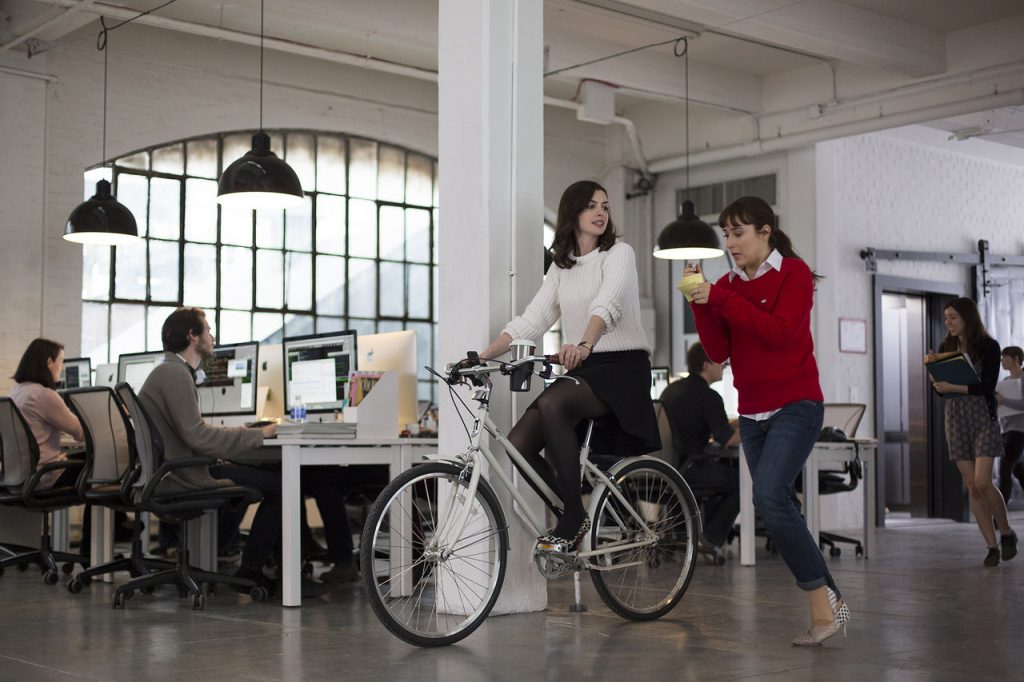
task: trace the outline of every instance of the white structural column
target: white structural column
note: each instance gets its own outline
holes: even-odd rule
[[[542,280],[543,170],[543,0],[439,0],[439,266],[439,365],[463,358],[467,350],[482,350],[514,315],[523,309],[538,288]],[[536,611],[547,607],[546,585],[532,564],[531,551],[535,538],[519,520],[508,495],[498,490],[509,526],[511,545],[504,587],[494,612]],[[443,386],[440,414],[440,453],[449,455],[465,449],[468,439]],[[513,423],[514,409],[521,412],[527,401],[511,399],[507,379],[498,377],[492,399],[492,417],[505,434]]]

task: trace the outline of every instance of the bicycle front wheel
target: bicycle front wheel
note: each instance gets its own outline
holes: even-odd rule
[[[609,488],[604,488],[599,495],[591,533],[591,549],[599,551],[607,547],[608,553],[594,557],[591,577],[599,595],[608,607],[622,617],[633,620],[649,620],[659,618],[673,609],[682,598],[692,577],[697,551],[698,525],[698,509],[691,491],[677,471],[663,461],[638,459],[627,464],[610,479],[629,505],[624,505]],[[613,546],[639,543],[643,546],[617,550]],[[645,532],[633,512],[643,519],[650,532]]]
[[[401,474],[382,491],[368,514],[360,544],[360,560],[363,578],[373,612],[387,629],[402,640],[418,646],[439,646],[451,644],[468,636],[484,621],[497,599],[505,575],[508,538],[504,514],[491,487],[481,478],[473,500],[467,500],[468,478],[460,467],[442,461],[419,465]],[[452,538],[454,521],[468,503],[469,507],[466,526],[458,538]]]

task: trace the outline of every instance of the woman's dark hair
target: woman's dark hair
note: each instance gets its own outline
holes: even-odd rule
[[[730,203],[721,213],[719,219],[719,226],[723,228],[749,224],[754,226],[756,231],[760,232],[767,224],[771,229],[769,240],[769,245],[780,253],[783,257],[804,260],[795,252],[790,239],[779,227],[777,217],[769,204],[761,198],[752,196],[744,196]],[[816,284],[823,276],[812,270],[812,275]]]
[[[56,361],[64,347],[62,344],[45,338],[36,338],[29,345],[25,351],[19,363],[13,378],[16,383],[32,382],[40,384],[48,388],[55,389],[57,388],[47,363],[48,360]]]
[[[193,307],[183,307],[177,309],[168,316],[163,325],[161,335],[163,347],[165,351],[176,353],[186,349],[189,344],[189,333],[199,336],[204,332],[205,311],[201,308]]]
[[[574,262],[572,258],[577,246],[575,235],[580,214],[587,208],[595,193],[600,190],[607,195],[606,189],[594,181],[578,181],[569,186],[563,193],[559,203],[553,244],[550,249],[554,264],[563,269],[573,268]],[[614,245],[617,238],[615,227],[609,214],[605,231],[598,239],[598,247],[600,251],[606,251]]]
[[[1024,349],[1017,346],[1007,346],[1001,350],[1001,355],[1013,357],[1019,366],[1024,365]]]
[[[963,351],[974,361],[979,359],[979,352],[982,346],[982,342],[990,337],[982,321],[975,301],[967,297],[959,297],[948,301],[942,310],[952,309],[956,311],[964,321]],[[958,338],[948,333],[940,346],[941,351],[945,352],[959,350]]]

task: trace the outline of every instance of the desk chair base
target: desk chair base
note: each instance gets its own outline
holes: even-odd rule
[[[128,557],[119,557],[109,562],[89,568],[73,578],[67,585],[67,590],[73,594],[81,592],[83,588],[99,576],[120,571],[128,571],[132,578],[146,576],[156,571],[172,569],[177,565],[175,561],[157,558],[146,557],[142,549],[141,537],[143,526],[141,519],[137,517],[133,525],[133,534],[131,552]]]
[[[190,596],[193,610],[201,610],[205,609],[207,591],[215,591],[217,584],[235,585],[247,588],[253,601],[261,601],[268,596],[266,589],[252,580],[203,570],[189,565],[187,524],[183,523],[181,529],[180,544],[176,563],[171,568],[141,575],[118,587],[114,592],[112,604],[114,609],[123,609],[128,599],[138,590],[145,594],[151,594],[157,586],[170,584],[178,586],[179,597]]]
[[[89,567],[89,559],[85,556],[52,550],[49,522],[49,513],[44,513],[43,518],[43,530],[39,549],[34,549],[0,560],[0,577],[6,567],[13,566],[23,571],[27,569],[29,565],[35,564],[39,566],[43,575],[44,582],[49,585],[55,585],[59,580],[60,571],[69,575],[74,569],[74,564],[79,564],[84,568]],[[63,563],[59,572],[57,563]]]
[[[854,545],[856,556],[860,557],[864,555],[864,551],[862,543],[858,540],[837,534],[823,531],[819,533],[819,544],[822,550],[828,547],[830,556],[834,558],[840,557],[842,553],[841,548],[837,546],[837,543],[845,543]]]

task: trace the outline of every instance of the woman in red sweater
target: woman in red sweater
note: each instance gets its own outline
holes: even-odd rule
[[[703,282],[692,293],[692,308],[700,339],[709,358],[715,362],[730,360],[739,397],[740,431],[744,454],[753,480],[754,504],[800,588],[809,593],[811,630],[793,640],[793,645],[817,645],[844,628],[851,615],[801,515],[794,484],[823,427],[823,400],[809,327],[816,275],[796,254],[788,237],[778,227],[775,214],[767,203],[756,197],[742,197],[726,207],[718,220],[735,267],[715,283]]]

